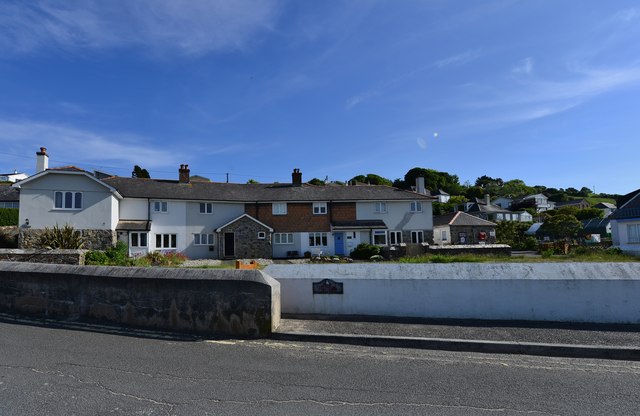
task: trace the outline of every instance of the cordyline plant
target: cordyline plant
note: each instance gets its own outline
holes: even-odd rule
[[[80,249],[85,245],[85,240],[79,231],[75,230],[73,226],[68,224],[60,228],[57,224],[52,228],[45,227],[39,239],[38,244],[40,247],[48,249]]]

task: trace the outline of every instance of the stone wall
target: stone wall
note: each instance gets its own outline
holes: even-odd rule
[[[0,229],[0,248],[17,248],[18,238],[18,226],[2,226]]]
[[[61,264],[76,265],[85,265],[85,255],[87,250],[55,250],[33,249],[0,249],[0,261],[24,262],[35,263]]]
[[[26,315],[57,320],[95,322],[145,328],[199,333],[207,336],[228,335],[247,337],[260,337],[268,335],[278,327],[280,318],[280,287],[278,282],[258,270],[174,269],[53,265],[0,262],[0,312]]]
[[[108,230],[96,230],[85,229],[79,230],[86,241],[83,248],[91,250],[104,250],[115,245],[117,239],[117,235],[116,231]],[[38,242],[44,229],[21,228],[18,237],[18,246],[25,249],[38,248]]]
[[[247,217],[243,217],[221,230],[219,246],[223,248],[222,255],[224,252],[224,233],[228,233],[233,232],[235,240],[235,258],[272,258],[271,238],[269,230],[252,219]],[[264,238],[259,240],[258,236],[259,231],[264,233]]]

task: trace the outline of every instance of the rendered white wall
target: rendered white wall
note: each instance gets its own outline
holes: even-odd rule
[[[432,202],[422,201],[423,212],[410,212],[410,201],[386,201],[387,213],[375,213],[375,202],[356,202],[356,218],[360,220],[367,219],[382,219],[390,230],[427,230],[433,228]]]
[[[148,200],[143,198],[124,198],[120,203],[120,219],[125,220],[147,220],[149,215],[149,207]]]
[[[629,323],[640,323],[640,263],[551,263],[489,264],[458,263],[454,264],[364,264],[328,265],[270,265],[264,271],[281,283],[282,313],[354,315],[373,315],[407,317],[475,319]],[[344,283],[344,295],[313,295],[312,284],[326,278]]]

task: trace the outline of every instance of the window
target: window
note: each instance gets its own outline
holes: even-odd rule
[[[313,247],[318,246],[326,246],[328,245],[327,240],[327,233],[309,233],[309,246]]]
[[[627,226],[628,242],[631,243],[640,243],[640,224],[628,224]]]
[[[293,244],[294,242],[293,234],[291,233],[275,233],[273,236],[273,240],[274,244]]]
[[[130,247],[147,247],[147,233],[145,232],[130,232]]]
[[[164,213],[168,212],[168,203],[165,201],[154,201],[154,212],[162,212]]]
[[[448,237],[447,236],[447,231],[445,230],[441,230],[441,240],[443,241],[447,241]]]
[[[177,246],[177,235],[175,234],[157,234],[156,237],[156,248],[176,248]]]
[[[214,234],[194,234],[194,245],[214,245]]]
[[[201,203],[199,204],[200,208],[199,209],[201,214],[212,214],[213,212],[213,204],[211,203]]]
[[[411,201],[410,211],[413,212],[422,212],[422,202],[418,201]]]
[[[83,192],[58,191],[54,191],[54,207],[57,209],[82,209]]]
[[[378,213],[387,213],[386,202],[376,202],[375,205],[375,212]]]
[[[286,215],[287,213],[287,204],[285,203],[273,203],[272,206],[272,214],[275,215]]]
[[[423,243],[423,231],[411,231],[411,239],[413,244],[418,244]]]
[[[402,232],[400,231],[389,231],[389,244],[392,245],[398,245],[402,243]]]
[[[387,245],[387,235],[385,230],[376,230],[374,231],[373,232],[373,241],[374,245]]]
[[[313,205],[313,214],[326,214],[327,212],[327,203],[325,202],[314,202]]]
[[[0,201],[0,208],[19,208],[19,202],[12,202],[14,201],[9,202],[5,201],[6,202]]]
[[[266,240],[266,233],[263,231],[259,231],[257,235],[258,239],[264,240],[265,238]]]

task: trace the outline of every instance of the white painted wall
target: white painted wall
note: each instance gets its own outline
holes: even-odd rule
[[[120,219],[125,220],[147,220],[149,213],[148,208],[148,200],[144,198],[124,198],[120,204]]]
[[[375,213],[375,201],[372,202],[356,202],[356,217],[358,220],[375,219],[383,220],[390,230],[431,230],[433,226],[432,202],[422,201],[423,212],[410,212],[410,201],[386,201],[387,213]]]
[[[22,226],[28,218],[30,227],[37,229],[59,225],[71,224],[77,229],[92,229],[113,230],[117,222],[118,208],[118,201],[108,189],[97,182],[83,175],[75,174],[49,173],[22,185],[20,189],[20,205],[19,222]],[[70,191],[83,193],[83,208],[79,210],[54,209],[54,191]]]
[[[630,254],[640,255],[640,243],[629,243],[628,231],[627,230],[627,225],[632,224],[640,224],[640,219],[634,219],[632,220],[611,220],[610,222],[613,245]]]
[[[211,214],[204,214],[200,213],[200,201],[187,201],[185,206],[186,212],[186,219],[182,227],[179,231],[185,233],[185,245],[184,254],[193,259],[208,258],[218,258],[219,252],[218,241],[216,229],[244,214],[244,203],[213,203],[213,209]],[[197,245],[194,244],[194,234],[215,234],[215,242],[213,251],[209,251],[209,246]]]
[[[373,315],[407,317],[474,319],[561,321],[578,322],[640,323],[640,263],[556,263],[486,264],[458,263],[454,264],[406,264],[270,265],[263,271],[281,282],[282,313],[356,315]],[[344,283],[344,295],[312,295],[312,283],[327,278]]]

